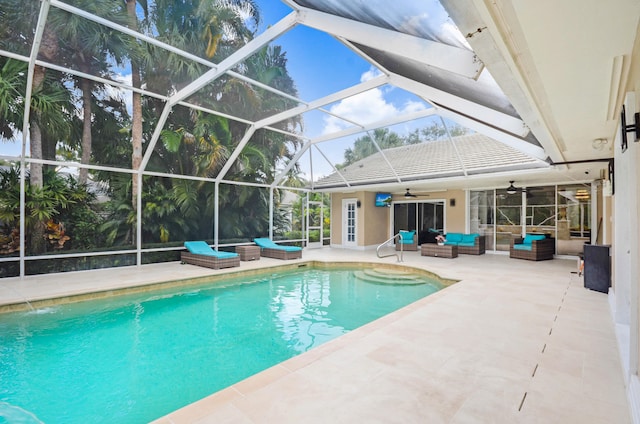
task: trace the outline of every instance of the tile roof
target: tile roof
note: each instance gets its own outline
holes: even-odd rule
[[[463,176],[465,171],[469,174],[478,174],[492,172],[544,167],[545,163],[529,156],[505,144],[478,133],[442,140],[430,141],[383,150],[388,163],[379,152],[355,162],[336,172],[321,178],[314,184],[314,188],[324,188],[346,186],[343,177],[351,185],[397,182],[395,171],[400,179],[404,181],[408,180],[429,179],[453,176]]]

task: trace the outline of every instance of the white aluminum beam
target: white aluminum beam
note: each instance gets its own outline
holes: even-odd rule
[[[531,89],[533,85],[527,66],[527,60],[522,55],[518,54],[511,28],[504,23],[503,10],[511,2],[485,2],[473,0],[440,0],[444,7],[462,31],[473,31],[477,28],[486,28],[482,35],[467,37],[468,42],[488,66],[492,75],[519,114],[529,125],[537,139],[544,148],[551,159],[556,162],[565,161],[564,151],[566,147],[560,137],[557,125],[550,114],[545,114],[542,105],[548,104],[548,100],[540,97],[544,93],[536,92]]]
[[[389,81],[387,76],[380,76],[364,82],[340,91],[308,103],[263,119],[257,122],[256,125],[259,128],[279,122],[309,111],[317,109],[321,107],[367,91],[381,86],[388,83]],[[341,117],[335,116],[341,119]]]
[[[224,178],[239,155],[253,135],[257,128],[253,125],[250,126],[237,146],[226,162],[216,178],[217,183]]]
[[[527,136],[529,132],[528,126],[520,119],[512,116],[478,104],[446,92],[423,84],[405,77],[393,73],[390,78],[393,85],[411,92],[424,98],[431,103],[436,103],[465,115],[473,117],[481,121],[486,122],[504,131],[523,137]]]
[[[291,159],[285,167],[280,173],[275,176],[274,180],[271,185],[272,187],[278,184],[286,175],[291,169],[300,159],[304,153],[308,150],[311,145],[310,142],[306,142],[300,149]]]
[[[347,187],[351,187],[349,182],[344,176],[334,165],[327,156],[319,147],[318,145],[310,145],[313,147],[320,153],[328,164],[332,167],[333,171],[337,173],[344,182]],[[312,187],[314,187],[315,183],[312,178]]]
[[[33,42],[31,48],[28,68],[27,83],[25,97],[22,137],[20,176],[20,218],[19,222],[20,232],[19,274],[23,278],[25,274],[26,231],[25,215],[26,211],[26,173],[25,164],[27,138],[29,137],[30,125],[30,108],[33,86],[33,81],[35,70],[36,62],[46,23],[50,7],[50,0],[43,0],[41,6]]]
[[[426,64],[473,79],[477,79],[482,71],[484,66],[473,51],[444,44],[367,24],[349,19],[309,9],[301,9],[300,16],[300,23],[305,25],[351,41],[378,49],[382,46],[396,54],[420,63]]]
[[[118,24],[114,22],[95,15],[83,10],[58,0],[50,0],[51,4],[57,8],[82,17],[86,19],[118,31],[138,39],[145,42],[156,46],[206,66],[215,68],[215,64],[203,58],[180,49],[171,45],[162,42],[158,40],[124,26]]]

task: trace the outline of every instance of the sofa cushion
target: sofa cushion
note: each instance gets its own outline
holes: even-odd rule
[[[458,246],[467,247],[474,247],[475,245],[475,241],[470,242],[466,241],[462,241],[457,243]]]
[[[461,241],[462,241],[463,235],[464,234],[458,233],[448,233],[446,236],[447,245],[448,244],[456,244]]]
[[[532,246],[530,242],[529,244],[514,244],[513,248],[516,250],[525,250],[530,251],[532,250]]]
[[[531,245],[532,241],[537,240],[542,240],[546,238],[546,236],[542,234],[541,235],[535,234],[527,234],[524,239],[523,242],[523,244]]]
[[[478,235],[476,234],[465,234],[463,235],[462,236],[461,243],[471,243],[472,246],[475,242],[475,240]]]

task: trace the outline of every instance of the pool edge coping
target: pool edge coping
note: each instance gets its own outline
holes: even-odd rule
[[[387,269],[409,269],[413,272],[431,277],[439,281],[445,288],[459,282],[459,280],[441,277],[437,273],[413,266],[399,263],[392,264],[360,261],[331,262],[313,259],[249,269],[224,269],[223,272],[166,281],[152,281],[148,283],[139,283],[129,286],[96,290],[90,289],[80,290],[76,293],[62,293],[41,298],[32,298],[24,297],[20,302],[3,303],[0,299],[0,314],[33,310],[39,308],[43,308],[72,303],[102,299],[115,296],[128,295],[166,289],[187,287],[226,279],[257,275],[269,271],[274,272],[295,270],[308,266],[320,268],[332,268],[365,266]]]

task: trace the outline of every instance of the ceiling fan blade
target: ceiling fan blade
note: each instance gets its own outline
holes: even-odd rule
[[[404,197],[409,198],[416,198],[417,196],[417,195],[410,193],[410,189],[407,188],[406,190],[406,194],[405,192]]]

